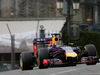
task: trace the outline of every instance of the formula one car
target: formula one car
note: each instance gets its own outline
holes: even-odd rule
[[[26,52],[22,52],[20,55],[20,66],[22,70],[26,70],[33,69],[33,68],[36,63],[40,69],[42,68],[46,68],[50,66],[59,65],[71,65],[76,66],[77,62],[77,57],[78,59],[77,55],[70,46],[63,46],[61,41],[59,41],[58,34],[54,34],[55,36],[51,38],[38,38],[34,39],[33,44],[34,53]]]
[[[21,70],[28,70],[33,69],[34,65],[35,65],[39,66],[37,67],[41,69],[44,68],[48,68],[49,66],[62,65],[69,65],[69,66],[71,65],[76,66],[77,62],[80,56],[82,58],[80,59],[82,63],[86,63],[87,65],[90,64],[96,64],[98,62],[98,58],[96,54],[96,49],[94,45],[92,44],[86,45],[84,49],[82,49],[78,46],[79,47],[65,46],[64,46],[62,42],[61,42],[59,38],[60,36],[60,34],[52,34],[52,38],[38,38],[34,39],[33,43],[33,47],[34,53],[28,52],[22,52],[20,55],[20,64]]]

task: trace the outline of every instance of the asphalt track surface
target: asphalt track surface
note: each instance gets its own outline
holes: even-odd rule
[[[1,72],[0,75],[100,75],[100,63],[99,63],[95,65],[90,65],[88,66],[84,64],[79,64],[76,66],[71,66],[67,67],[69,66],[65,67],[51,67],[47,69],[39,69],[36,67],[32,70],[23,71],[19,70],[10,71],[6,72]]]

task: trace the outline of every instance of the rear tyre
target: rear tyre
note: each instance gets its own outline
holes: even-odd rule
[[[87,45],[85,46],[85,50],[87,50],[88,54],[88,56],[96,56],[96,47],[92,44]]]
[[[20,64],[21,70],[29,70],[33,69],[33,57],[31,52],[22,52],[20,55]]]
[[[48,65],[44,66],[43,63],[43,59],[48,59],[48,53],[49,55],[48,50],[47,48],[42,48],[38,50],[38,65],[39,69],[46,68],[48,68]]]

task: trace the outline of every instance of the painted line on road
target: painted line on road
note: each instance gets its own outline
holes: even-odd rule
[[[100,66],[100,63],[96,63],[99,64]]]
[[[72,70],[63,71],[51,74],[49,75],[54,75],[61,74],[69,72],[76,71],[78,69],[70,69]]]
[[[86,73],[86,75],[100,75],[100,73]]]

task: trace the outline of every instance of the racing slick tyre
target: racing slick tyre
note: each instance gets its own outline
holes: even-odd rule
[[[88,52],[88,56],[96,56],[96,47],[92,44],[87,44],[89,45],[85,45],[85,47],[84,47],[87,52]]]
[[[47,48],[42,48],[38,50],[38,65],[39,69],[48,68],[48,64],[44,65],[43,63],[43,59],[48,59],[48,53],[49,55],[48,50]]]
[[[33,57],[31,52],[22,52],[20,55],[20,64],[21,70],[29,70],[33,69]]]
[[[76,63],[72,63],[71,66],[76,66],[78,64]]]
[[[92,62],[94,63],[86,63],[86,65],[96,65],[96,62]]]

